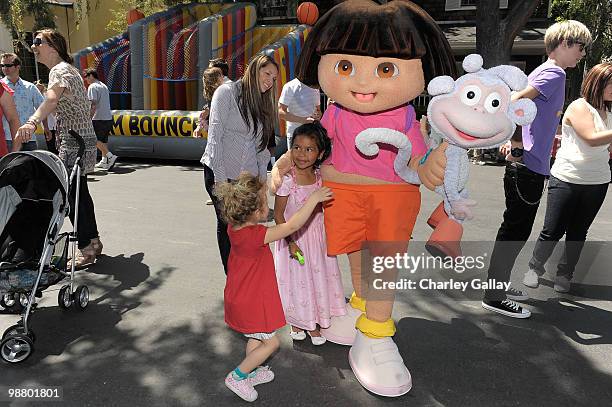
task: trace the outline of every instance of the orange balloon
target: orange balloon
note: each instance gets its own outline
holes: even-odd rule
[[[145,17],[144,13],[137,9],[131,9],[127,14],[127,19],[128,25],[129,25]]]
[[[314,25],[319,17],[319,12],[317,7],[314,3],[310,2],[304,2],[298,7],[297,12],[297,18],[300,24]]]

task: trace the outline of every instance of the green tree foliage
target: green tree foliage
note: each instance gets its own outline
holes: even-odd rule
[[[50,10],[49,5],[45,0],[13,0],[0,3],[0,15],[4,23],[11,31],[14,38],[19,39],[21,34],[25,31],[36,30],[42,28],[55,28],[56,26],[53,15]],[[23,17],[30,14],[34,20],[34,27],[23,27]]]
[[[591,67],[601,62],[612,60],[612,25],[609,20],[612,15],[612,0],[552,0],[551,15],[556,21],[569,20],[567,19],[577,20],[585,24],[591,32],[593,38],[593,42],[582,62],[574,69],[567,70],[567,91],[566,104],[579,97],[582,79],[587,70]]]
[[[589,49],[585,58],[586,67],[589,68],[599,63],[603,60],[609,60],[612,56],[612,23],[609,21],[612,16],[612,0],[552,0],[552,17],[558,21],[571,19],[580,21],[586,25],[591,31],[593,38],[593,44]]]

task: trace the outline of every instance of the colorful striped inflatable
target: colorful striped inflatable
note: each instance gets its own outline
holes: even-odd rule
[[[96,69],[99,79],[107,85],[111,94],[111,107],[118,109],[129,109],[131,106],[131,96],[130,91],[131,87],[130,78],[130,44],[127,32],[82,50],[73,55],[74,59],[74,65],[81,71],[90,67]]]
[[[181,110],[199,110],[203,102],[201,77],[211,58],[225,58],[230,66],[229,77],[234,80],[241,77],[250,58],[259,52],[265,52],[273,56],[280,68],[278,93],[286,82],[294,78],[294,66],[310,26],[288,25],[256,26],[256,6],[251,3],[192,3],[173,7],[166,11],[154,14],[131,25],[128,32],[78,52],[75,56],[75,65],[81,69],[95,66],[101,80],[107,84],[112,93],[112,109]]]

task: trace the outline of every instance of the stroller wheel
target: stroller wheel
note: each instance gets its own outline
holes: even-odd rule
[[[89,291],[87,286],[83,285],[78,286],[73,296],[74,305],[77,310],[84,310],[87,306],[89,302]]]
[[[32,341],[28,336],[22,335],[18,335],[14,336],[10,336],[2,340],[0,344],[0,355],[5,362],[14,363],[19,363],[24,361],[34,352],[34,346]]]
[[[0,306],[1,306],[6,309],[12,308],[16,303],[16,297],[20,296],[16,292],[15,294],[11,293],[7,293],[1,296],[0,297]]]
[[[30,339],[33,343],[36,341],[36,337],[33,331],[33,330],[30,329],[26,335],[25,332],[24,326],[21,324],[18,324],[11,326],[5,330],[2,336],[2,340],[10,336],[25,335],[29,337]]]
[[[27,306],[29,302],[29,294],[25,293],[20,293],[22,294],[15,294],[16,299],[18,299],[18,305],[22,307],[23,308],[27,307]]]
[[[21,295],[20,293],[8,293],[0,296],[0,306],[1,306],[10,312],[20,314],[23,308],[20,301]]]
[[[58,303],[61,309],[69,309],[72,304],[73,301],[72,294],[70,291],[70,285],[64,285],[60,290],[58,296]]]

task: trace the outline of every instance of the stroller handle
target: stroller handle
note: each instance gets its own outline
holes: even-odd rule
[[[77,132],[72,129],[68,129],[68,133],[75,138],[79,146],[79,148],[77,156],[78,158],[82,158],[85,151],[85,143],[83,139]]]

